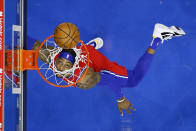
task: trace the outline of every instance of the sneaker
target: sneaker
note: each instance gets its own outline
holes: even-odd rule
[[[157,38],[157,37],[161,39],[162,40],[162,44],[164,40],[167,40],[172,38],[175,33],[173,32],[175,31],[173,31],[166,26],[162,24],[156,23],[158,24],[155,24],[153,35],[153,38]]]
[[[97,38],[96,38],[92,40],[85,44],[92,46],[96,49],[99,49],[103,47],[103,39],[99,37]]]
[[[174,32],[173,36],[177,37],[182,36],[186,34],[183,30],[184,29],[177,27],[179,26],[172,26],[168,28]]]
[[[157,38],[157,37],[161,39],[163,44],[164,39],[165,40],[172,39],[172,37],[176,37],[185,35],[185,32],[180,28],[176,26],[174,26],[168,27],[162,24],[156,23],[158,24],[155,24],[153,35],[153,38]]]

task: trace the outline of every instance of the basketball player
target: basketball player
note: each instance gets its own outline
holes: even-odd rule
[[[128,88],[135,87],[138,85],[145,75],[149,68],[155,53],[156,48],[165,40],[171,39],[173,37],[185,35],[185,32],[180,28],[175,26],[167,27],[161,24],[156,24],[154,30],[153,35],[153,39],[151,43],[144,54],[141,57],[133,70],[128,70],[124,67],[114,62],[109,61],[103,54],[98,51],[98,47],[102,47],[101,42],[95,41],[97,40],[90,41],[86,47],[87,47],[89,53],[91,64],[90,62],[90,67],[83,79],[78,83],[77,82],[77,87],[81,88],[82,89],[88,89],[93,87],[96,85],[106,85],[113,90],[116,95],[118,108],[121,114],[122,117],[123,115],[123,109],[131,113],[129,109],[135,110],[132,106],[128,99],[125,98],[121,92],[122,87],[123,88]],[[63,71],[72,68],[73,64],[74,64],[75,58],[76,55],[72,49],[67,49],[69,50],[64,49],[60,54],[56,60],[56,67],[59,71]],[[40,43],[37,41],[34,46],[33,49],[37,49],[39,47]],[[40,59],[44,61],[44,60],[40,55],[39,57]],[[60,77],[62,76],[57,76]]]

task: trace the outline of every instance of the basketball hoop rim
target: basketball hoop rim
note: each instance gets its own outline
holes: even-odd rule
[[[87,59],[88,57],[87,66],[84,72],[81,76],[77,81],[67,85],[59,85],[52,83],[45,78],[42,74],[38,66],[38,63],[39,62],[36,62],[38,68],[37,69],[37,70],[39,74],[42,78],[43,80],[44,78],[44,82],[45,81],[49,84],[56,87],[60,87],[63,88],[73,86],[77,84],[75,83],[78,83],[83,79],[87,72],[89,67],[89,63],[90,59],[89,61],[90,57],[89,59],[89,53],[87,48],[82,40],[78,41],[84,46],[87,53]],[[47,37],[41,44],[38,49],[38,53],[39,55],[39,50],[40,52],[42,46],[43,46],[46,41],[53,37],[54,37],[54,35],[50,35],[52,36]],[[36,57],[37,61],[38,61],[38,55],[36,55]]]

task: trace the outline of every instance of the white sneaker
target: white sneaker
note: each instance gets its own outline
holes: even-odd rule
[[[92,40],[85,44],[92,46],[96,49],[99,49],[103,47],[103,39],[99,37],[97,38],[96,38]]]
[[[172,37],[181,36],[185,35],[185,32],[180,28],[176,26],[174,26],[168,27],[162,24],[156,23],[158,24],[155,24],[153,35],[153,38],[157,38],[155,37],[161,38],[163,44],[164,39],[165,40],[172,39]]]
[[[158,24],[155,24],[153,35],[153,38],[157,38],[157,37],[161,39],[162,40],[162,44],[164,40],[167,40],[172,38],[173,37],[174,31],[173,31],[166,26],[162,24],[156,23]]]
[[[183,29],[176,26],[171,26],[168,28],[174,32],[174,35],[173,36],[177,37],[182,36],[186,34],[183,30]]]

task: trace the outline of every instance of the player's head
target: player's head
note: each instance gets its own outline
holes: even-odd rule
[[[76,54],[74,50],[72,49],[63,49],[60,53],[58,57],[55,62],[55,63],[57,70],[62,71],[64,71],[72,68],[75,61]]]

